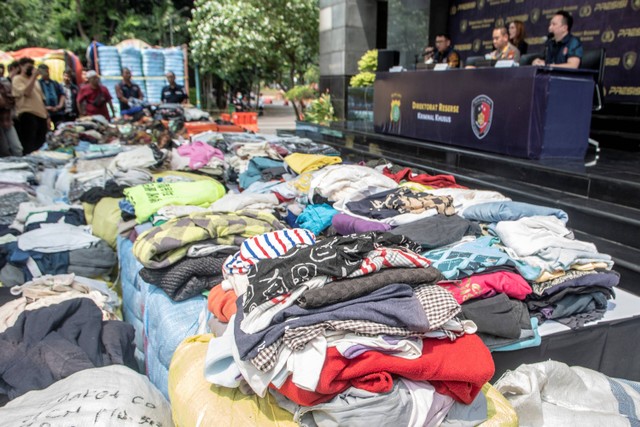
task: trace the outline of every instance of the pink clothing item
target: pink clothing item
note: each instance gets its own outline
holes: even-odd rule
[[[197,141],[190,144],[180,146],[177,150],[180,155],[184,157],[188,157],[190,159],[189,166],[192,170],[196,170],[206,166],[213,157],[216,157],[222,160],[224,159],[224,155],[220,150],[200,141]]]
[[[459,280],[438,282],[438,285],[448,290],[454,297],[459,304],[472,299],[492,297],[498,293],[504,293],[513,299],[524,300],[526,296],[532,293],[532,288],[524,278],[519,274],[507,271],[499,271],[494,273],[473,275],[469,277]]]

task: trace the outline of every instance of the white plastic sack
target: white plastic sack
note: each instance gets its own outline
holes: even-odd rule
[[[113,365],[107,367],[90,369],[78,372],[42,390],[32,391],[13,400],[0,410],[0,424],[7,426],[57,426],[61,427],[74,426],[145,426],[166,427],[173,426],[170,406],[166,400],[147,378],[124,366]]]

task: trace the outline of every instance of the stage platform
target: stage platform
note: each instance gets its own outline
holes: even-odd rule
[[[396,163],[423,170],[431,174],[452,174],[460,184],[475,188],[499,191],[514,200],[560,208],[569,214],[570,226],[575,232],[577,238],[595,243],[599,250],[612,256],[622,277],[620,287],[640,296],[640,152],[626,151],[604,148],[594,165],[595,153],[588,153],[585,161],[556,159],[540,160],[527,160],[429,142],[374,133],[372,125],[356,121],[334,123],[327,127],[299,122],[296,127],[296,134],[337,147],[348,160],[355,161],[383,158]]]

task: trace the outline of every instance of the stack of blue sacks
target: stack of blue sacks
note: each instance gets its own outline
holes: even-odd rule
[[[160,101],[162,89],[166,82],[164,75],[165,67],[164,55],[162,49],[144,49],[142,52],[142,66],[144,74],[146,78],[145,84],[146,88],[145,92],[146,100],[151,103],[159,103]]]
[[[113,46],[98,46],[98,55],[99,67],[101,78],[101,82],[109,91],[114,101],[113,102],[114,108],[118,108],[118,105],[115,87],[120,80],[121,82],[121,67],[122,67],[120,55],[117,48]]]
[[[167,48],[163,50],[164,56],[164,69],[165,73],[170,71],[174,73],[176,77],[176,83],[184,86],[185,77],[184,74],[184,53],[181,47],[174,47],[172,48]]]

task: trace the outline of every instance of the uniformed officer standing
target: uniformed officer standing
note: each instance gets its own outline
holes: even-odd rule
[[[169,85],[163,87],[161,94],[161,102],[165,103],[186,104],[189,98],[183,86],[179,85],[175,82],[175,74],[170,71],[166,73],[166,78],[169,84]]]

